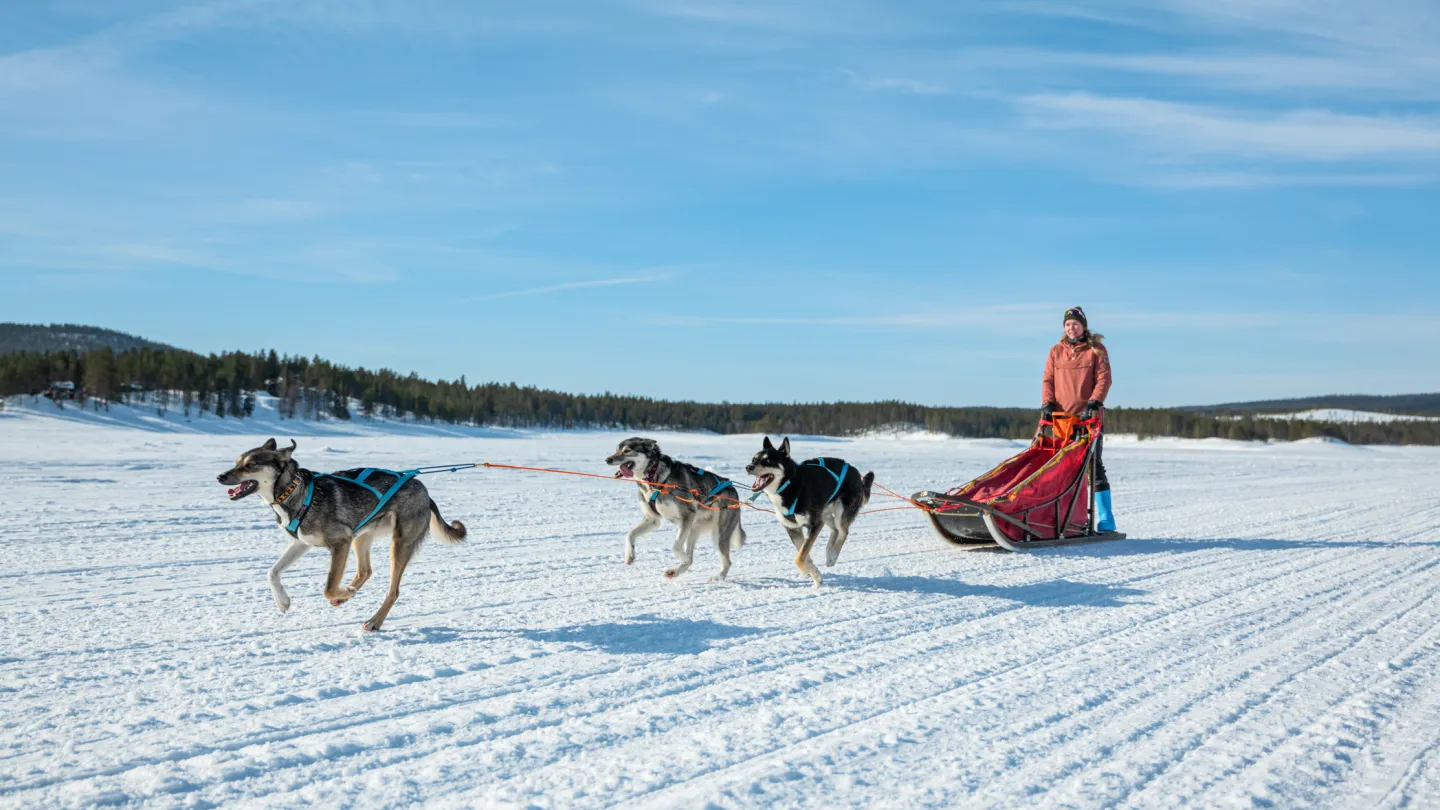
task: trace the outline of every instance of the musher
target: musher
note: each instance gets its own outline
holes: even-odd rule
[[[1042,416],[1048,420],[1058,410],[1087,419],[1103,414],[1104,401],[1111,387],[1111,366],[1102,335],[1090,332],[1086,316],[1081,307],[1075,306],[1064,313],[1064,335],[1050,351],[1045,367],[1042,383]],[[1116,532],[1109,482],[1101,456],[1103,437],[1095,445],[1094,489],[1098,532]]]

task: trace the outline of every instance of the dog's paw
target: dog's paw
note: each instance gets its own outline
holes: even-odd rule
[[[347,587],[341,590],[336,597],[329,600],[332,605],[337,607],[342,605],[355,595],[355,589]]]
[[[711,583],[719,582],[723,582],[726,578],[726,574],[716,574],[709,578],[707,581]]]
[[[363,632],[378,632],[380,629],[380,624],[375,622],[372,620],[368,620],[362,624]]]
[[[278,609],[282,614],[287,613],[291,606],[291,599],[286,595],[277,595],[275,597],[275,602]]]
[[[627,548],[624,553],[623,558],[626,566],[633,565],[636,558],[636,551],[632,548]]]
[[[673,579],[679,576],[682,571],[676,568],[667,569],[664,573],[665,579]]]

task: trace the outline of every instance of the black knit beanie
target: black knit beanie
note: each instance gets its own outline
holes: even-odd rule
[[[1076,306],[1067,310],[1062,321],[1077,320],[1088,330],[1088,322],[1082,307]]]

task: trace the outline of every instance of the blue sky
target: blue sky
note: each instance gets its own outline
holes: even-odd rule
[[[1040,370],[1066,305],[1081,303],[1110,344],[1116,371],[1113,405],[1191,404],[1336,392],[1397,393],[1440,389],[1440,9],[1427,2],[1231,0],[936,2],[646,0],[498,3],[427,0],[64,0],[0,5],[0,320],[95,323],[202,351],[269,348],[439,377],[709,400],[905,399],[931,404],[1037,405]]]

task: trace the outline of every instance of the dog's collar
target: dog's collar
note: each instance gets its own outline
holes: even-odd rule
[[[301,482],[301,476],[298,467],[292,474],[292,482],[285,492],[275,497],[274,502],[278,504],[283,504],[296,490]]]
[[[656,459],[647,467],[643,481],[648,484],[652,484],[661,483],[654,478],[658,472],[660,464],[660,460]]]

